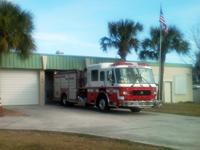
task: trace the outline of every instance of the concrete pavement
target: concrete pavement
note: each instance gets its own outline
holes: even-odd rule
[[[135,141],[150,144],[164,146],[178,149],[193,150],[200,150],[200,117],[195,117],[183,116],[167,114],[144,112],[136,113],[132,113],[128,111],[122,110],[113,110],[107,113],[101,113],[94,109],[87,109],[80,107],[65,108],[60,106],[45,105],[47,106],[16,106],[10,107],[23,112],[28,116],[12,117],[0,117],[0,129],[25,129],[44,130],[53,131],[72,132],[88,134],[109,137],[121,139],[126,139],[131,141]]]

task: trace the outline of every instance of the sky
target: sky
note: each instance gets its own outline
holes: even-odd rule
[[[33,16],[33,20],[35,28],[33,34],[37,48],[36,53],[55,54],[57,50],[62,52],[66,55],[91,56],[106,57],[119,58],[116,49],[109,49],[108,52],[103,52],[100,46],[100,39],[105,36],[108,36],[108,22],[114,21],[118,21],[122,19],[129,19],[144,25],[144,31],[137,36],[141,39],[148,37],[150,27],[155,26],[159,26],[159,19],[160,5],[162,5],[163,13],[166,21],[168,25],[175,25],[180,29],[184,36],[184,38],[191,42],[191,54],[196,50],[192,43],[192,35],[191,37],[192,28],[200,22],[200,0],[9,0],[18,5],[23,9],[31,12]],[[175,63],[191,64],[192,62],[190,58],[186,56],[180,56],[175,53],[171,53],[167,55],[166,62]],[[139,60],[133,49],[132,52],[127,58],[129,60]]]

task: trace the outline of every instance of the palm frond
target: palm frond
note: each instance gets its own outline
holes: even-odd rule
[[[24,56],[26,56],[36,48],[32,35],[31,35],[34,28],[34,26],[32,20],[33,19],[31,13],[24,11],[17,5],[11,2],[3,0],[0,0],[0,45],[1,49],[0,53],[6,52],[12,50],[18,51]]]
[[[137,53],[140,45],[140,41],[139,40],[135,38],[131,38],[129,42],[129,48],[128,48],[130,52],[131,47],[132,48],[134,48],[136,53]]]
[[[139,53],[139,58],[142,60],[150,59],[155,60],[159,59],[158,58],[158,53],[156,53],[153,51],[144,50]]]
[[[113,43],[111,39],[107,37],[104,37],[100,39],[100,43],[101,47],[103,50],[103,51],[107,51],[107,49],[113,46]]]
[[[133,21],[127,19],[125,20],[121,20],[116,22],[112,22],[108,23],[108,25],[109,37],[105,37],[101,38],[100,42],[101,48],[104,50],[102,51],[107,51],[107,49],[113,47],[117,49],[118,49],[118,53],[122,59],[125,59],[128,53],[131,53],[131,49],[133,49],[134,48],[137,53],[137,51],[140,43],[138,39],[137,38],[137,34],[142,31],[143,28],[141,24],[140,23],[136,23]]]
[[[174,26],[170,26],[167,34],[164,34],[164,32],[162,32],[162,59],[164,59],[165,61],[166,54],[172,51],[176,51],[179,54],[187,54],[189,50],[189,44],[185,39],[184,41],[183,36],[181,32]],[[160,49],[160,30],[158,27],[154,27],[150,29],[150,38],[146,38],[142,43],[142,50],[140,50],[140,56],[138,56],[142,59],[146,58],[151,59],[158,59],[158,57]]]

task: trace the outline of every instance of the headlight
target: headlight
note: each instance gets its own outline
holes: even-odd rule
[[[122,94],[124,95],[128,95],[128,92],[127,91],[123,91]]]

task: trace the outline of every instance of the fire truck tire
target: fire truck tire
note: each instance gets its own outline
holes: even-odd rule
[[[141,110],[141,108],[137,107],[132,107],[134,108],[130,108],[131,112],[140,112]]]
[[[67,95],[62,95],[61,100],[61,105],[66,106],[74,106],[74,104],[70,102],[67,101],[68,97],[67,99]]]
[[[98,109],[103,112],[110,110],[109,109],[107,98],[105,96],[101,96],[98,98],[97,105]]]
[[[67,96],[66,95],[62,95],[60,100],[60,104],[64,106],[66,105]]]

